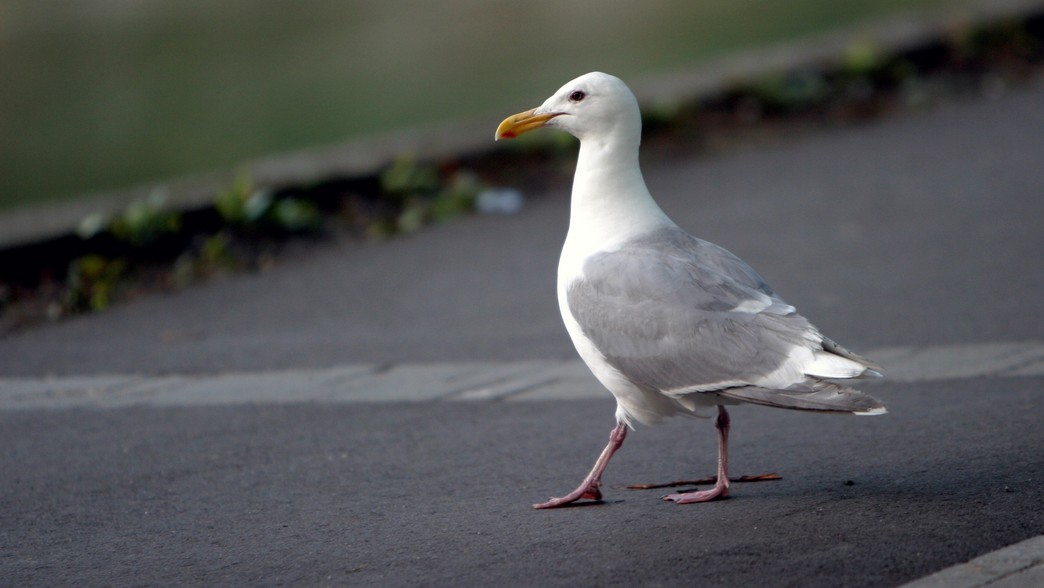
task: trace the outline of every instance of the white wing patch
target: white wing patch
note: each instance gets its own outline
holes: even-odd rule
[[[804,367],[804,373],[810,376],[825,378],[856,378],[862,376],[867,371],[867,367],[857,362],[828,352],[816,351],[812,362]]]
[[[764,294],[756,298],[745,300],[731,310],[733,312],[739,312],[755,314],[760,312],[768,308],[772,305],[772,299]]]
[[[768,389],[784,389],[805,379],[804,367],[813,362],[814,358],[812,350],[804,346],[796,345],[790,348],[787,358],[779,367],[765,375],[752,379],[751,384]]]
[[[855,361],[824,351],[801,346],[793,346],[790,351],[787,359],[775,370],[751,382],[752,384],[769,389],[785,389],[790,386],[801,382],[807,377],[847,379],[869,375],[867,367]]]

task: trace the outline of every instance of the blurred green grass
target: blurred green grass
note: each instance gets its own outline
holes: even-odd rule
[[[445,2],[313,0],[295,4],[271,0],[0,0],[0,209],[76,196],[197,171],[226,168],[251,158],[423,124],[532,106],[573,76],[596,69],[631,78],[696,65],[702,60],[749,48],[820,33],[901,11],[970,4],[960,0],[743,0],[599,2],[449,0]]]

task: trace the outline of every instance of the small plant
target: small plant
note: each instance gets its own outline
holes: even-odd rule
[[[322,223],[321,215],[313,204],[299,199],[287,198],[276,199],[270,190],[255,189],[248,176],[241,173],[230,187],[217,193],[214,200],[214,206],[226,223],[251,231],[259,232],[272,231],[291,233],[313,232],[318,230]]]
[[[434,197],[431,207],[431,215],[434,220],[440,222],[451,219],[474,210],[477,197],[484,187],[477,175],[467,170],[459,170],[451,176]]]
[[[448,220],[474,209],[475,200],[482,188],[482,183],[474,173],[466,170],[457,170],[445,179],[435,164],[418,162],[411,157],[404,156],[399,158],[381,173],[379,180],[383,195],[399,208],[393,221],[378,221],[371,226],[369,233],[375,236],[386,236],[398,233],[411,233],[433,221],[439,222]]]
[[[206,236],[201,235],[197,236],[192,247],[182,253],[174,262],[170,272],[169,283],[175,288],[182,288],[187,286],[200,278],[224,271],[235,271],[243,268],[247,263],[235,249],[235,241],[229,230],[222,230],[214,234]]]
[[[290,198],[276,200],[268,211],[267,217],[275,226],[284,231],[298,233],[308,233],[317,231],[321,226],[322,220],[316,207],[312,203],[302,200]]]
[[[382,191],[385,195],[396,197],[407,198],[412,195],[431,193],[438,189],[440,182],[438,169],[434,164],[418,162],[413,156],[404,155],[399,157],[387,168],[381,173],[379,178]]]
[[[843,75],[855,77],[868,77],[873,75],[883,67],[885,60],[884,54],[877,43],[868,38],[860,38],[848,44],[841,58],[840,71]]]
[[[110,259],[99,255],[89,254],[76,259],[69,266],[65,288],[62,298],[62,306],[65,312],[74,313],[103,310],[111,304],[127,268],[127,262],[122,259]]]
[[[249,177],[241,173],[229,188],[217,192],[214,199],[214,207],[227,223],[237,225],[251,225],[260,221],[272,205],[271,195],[268,191],[255,190]]]
[[[113,236],[134,246],[138,247],[151,244],[164,235],[176,233],[180,230],[181,222],[180,214],[166,208],[166,194],[156,189],[147,197],[130,203],[122,214],[116,216],[109,222],[108,229]]]

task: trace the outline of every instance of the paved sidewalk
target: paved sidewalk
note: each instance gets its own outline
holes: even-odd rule
[[[450,404],[500,402],[558,402],[588,399],[609,406],[608,396],[579,360],[413,364],[388,366],[358,365],[319,369],[245,373],[168,375],[164,376],[130,375],[0,378],[0,417],[5,412],[148,408],[159,409],[203,407],[362,403],[392,406],[436,401]],[[869,381],[865,387],[876,393],[906,383],[939,382],[950,385],[963,379],[1004,381],[1031,378],[1044,382],[1044,341],[1031,341],[913,348],[901,347],[872,350],[868,353],[889,366],[887,382]],[[905,588],[960,588],[1037,586],[1044,580],[1044,534],[908,583]],[[0,561],[0,578],[18,569]],[[393,573],[383,577],[397,584],[402,579]],[[741,419],[737,429],[743,434],[746,423]],[[552,445],[562,440],[546,437]],[[120,583],[119,576],[105,576]],[[746,490],[736,487],[736,495]]]
[[[1044,567],[1044,535],[984,555],[978,546],[1044,528],[1040,414],[1044,413],[1044,343],[1028,342],[916,349],[929,369],[898,361],[890,379],[864,386],[889,404],[892,414],[874,419],[851,419],[738,406],[734,411],[733,462],[738,474],[779,471],[782,482],[735,485],[731,500],[688,508],[662,504],[655,492],[628,492],[622,484],[699,477],[713,467],[713,432],[708,422],[675,420],[662,427],[638,427],[607,473],[605,505],[546,513],[529,510],[528,504],[572,487],[590,464],[612,422],[612,401],[578,361],[543,361],[363,366],[253,373],[12,378],[0,379],[0,468],[8,474],[0,484],[0,581],[22,586],[200,583],[228,585],[673,585],[762,584],[789,572],[800,586],[892,586],[919,576],[913,587],[1037,586]],[[972,561],[936,573],[938,562]],[[898,360],[899,348],[874,351]],[[982,421],[1002,425],[1002,430],[975,426]]]

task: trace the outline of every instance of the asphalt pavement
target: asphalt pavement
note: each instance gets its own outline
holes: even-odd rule
[[[873,418],[833,417],[749,407],[734,410],[731,464],[735,474],[780,473],[781,481],[735,485],[730,500],[696,505],[664,504],[656,491],[628,491],[626,484],[708,476],[716,463],[711,422],[687,418],[635,431],[608,469],[603,504],[537,512],[529,504],[571,490],[591,465],[612,425],[613,402],[576,360],[559,320],[552,282],[568,215],[568,184],[528,194],[525,208],[513,216],[475,216],[384,243],[332,243],[291,253],[266,272],[220,278],[182,291],[139,298],[109,311],[18,332],[0,340],[0,585],[670,585],[895,586],[918,580],[922,586],[1039,585],[1044,564],[1044,328],[1039,295],[1044,289],[1044,174],[1044,85],[1036,83],[992,99],[967,99],[885,120],[788,138],[708,157],[685,154],[643,162],[650,189],[678,224],[739,254],[829,336],[882,362],[890,378],[863,387],[889,404],[890,414]]]

